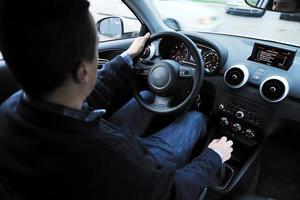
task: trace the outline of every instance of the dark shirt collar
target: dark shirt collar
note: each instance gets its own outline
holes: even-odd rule
[[[81,110],[76,109],[57,104],[40,100],[34,100],[30,98],[24,93],[23,92],[22,99],[22,100],[32,105],[33,105],[39,109],[49,112],[55,113],[58,114],[78,120],[86,122],[93,122],[100,119],[106,112],[106,110],[105,109],[101,109],[93,110],[88,106],[87,102],[84,102]]]

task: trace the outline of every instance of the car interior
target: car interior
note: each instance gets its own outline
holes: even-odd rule
[[[238,199],[245,195],[258,195],[250,199],[300,199],[300,151],[298,143],[300,124],[300,46],[291,44],[237,35],[190,31],[174,31],[164,24],[156,12],[151,9],[153,5],[145,0],[124,0],[124,2],[136,16],[141,23],[140,35],[151,32],[151,37],[139,59],[134,61],[134,85],[126,84],[120,91],[119,95],[113,103],[112,110],[105,116],[108,116],[134,95],[140,105],[153,112],[157,113],[159,120],[155,120],[151,127],[150,133],[161,128],[181,113],[196,110],[205,114],[208,119],[208,128],[204,142],[198,144],[194,152],[195,156],[214,139],[226,136],[234,141],[234,150],[231,159],[225,163],[212,182],[202,193],[200,199]],[[99,70],[102,65],[127,49],[135,38],[126,38],[99,43]],[[19,88],[4,60],[0,60],[0,105]],[[155,101],[150,104],[144,101],[138,93],[143,90],[149,90],[155,94]],[[7,195],[8,190],[2,181],[0,194],[1,199],[14,199]],[[97,22],[97,30],[101,28],[100,24],[107,19]]]

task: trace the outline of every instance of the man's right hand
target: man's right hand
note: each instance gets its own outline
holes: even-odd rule
[[[231,158],[231,154],[233,150],[232,146],[233,144],[234,143],[230,140],[228,140],[228,142],[226,137],[222,137],[221,139],[216,139],[211,142],[208,147],[209,148],[213,150],[220,155],[221,159],[222,159],[222,163],[223,163]]]

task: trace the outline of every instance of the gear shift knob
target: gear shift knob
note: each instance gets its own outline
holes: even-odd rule
[[[233,170],[229,165],[225,164],[224,163],[217,173],[215,178],[212,183],[213,186],[220,188],[225,189],[231,180],[233,176],[234,171]]]

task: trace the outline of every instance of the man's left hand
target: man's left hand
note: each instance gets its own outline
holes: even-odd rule
[[[136,58],[139,54],[141,54],[144,48],[145,44],[150,37],[150,33],[148,33],[143,36],[136,38],[129,48],[126,50],[126,54],[127,52],[131,57],[132,59]]]

